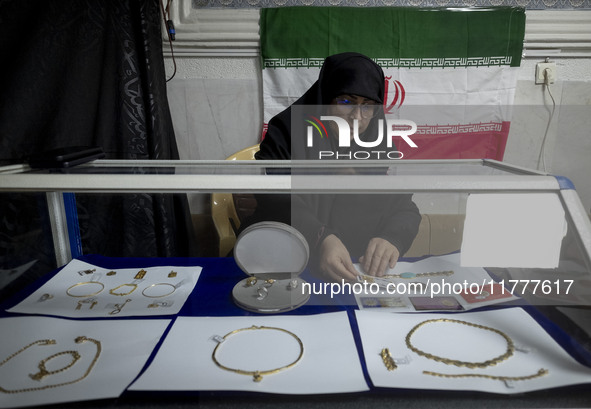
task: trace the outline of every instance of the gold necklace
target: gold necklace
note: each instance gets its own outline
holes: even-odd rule
[[[494,380],[507,381],[520,381],[534,379],[539,377],[544,376],[550,372],[546,369],[542,368],[534,374],[522,376],[500,376],[484,374],[445,374],[436,372],[428,371],[423,371],[423,374],[428,375],[439,377],[448,378],[481,378]]]
[[[512,356],[515,350],[514,344],[510,337],[501,331],[494,328],[459,320],[444,318],[425,320],[413,327],[407,335],[405,341],[408,348],[419,355],[448,365],[454,365],[460,367],[466,367],[471,369],[478,368],[484,368],[496,365]],[[492,359],[482,362],[469,362],[440,357],[423,351],[415,347],[411,342],[411,338],[418,329],[430,323],[440,323],[443,322],[447,322],[456,323],[468,326],[493,332],[503,337],[507,344],[506,352]]]
[[[260,382],[264,375],[271,375],[292,367],[298,363],[302,357],[304,352],[304,347],[301,339],[291,332],[287,330],[278,327],[258,326],[253,325],[253,326],[235,330],[223,336],[221,342],[218,343],[214,349],[212,355],[212,359],[217,366],[222,369],[239,374],[252,376],[254,382]],[[249,331],[250,330],[274,330],[286,333],[293,337],[298,343],[300,348],[300,352],[297,358],[291,363],[282,367],[269,370],[261,371],[257,370],[253,371],[231,368],[221,364],[216,358],[216,354],[220,346],[226,339],[235,334],[245,331]]]
[[[50,375],[64,371],[73,366],[79,358],[79,354],[75,351],[65,351],[50,356],[41,361],[38,366],[40,370],[39,374],[30,375],[30,377],[36,380],[40,380],[44,377]],[[6,389],[0,386],[0,392],[10,394],[29,392],[42,390],[64,386],[76,383],[81,381],[87,377],[96,363],[100,355],[102,349],[100,341],[83,336],[79,336],[74,341],[79,344],[88,341],[89,341],[95,344],[97,350],[93,359],[85,373],[80,377],[74,380],[57,384],[12,390]],[[71,354],[74,358],[72,362],[59,370],[49,371],[45,368],[45,364],[50,360],[64,354]],[[9,356],[0,363],[0,367],[29,348],[35,345],[55,345],[56,341],[52,339],[45,339],[32,342]]]

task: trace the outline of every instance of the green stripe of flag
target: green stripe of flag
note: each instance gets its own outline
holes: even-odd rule
[[[261,52],[265,67],[293,66],[320,66],[325,56],[348,51],[356,51],[375,59],[381,66],[402,67],[449,67],[491,65],[520,66],[525,28],[525,9],[516,7],[504,7],[461,9],[433,9],[377,7],[373,8],[323,7],[285,7],[261,10]]]

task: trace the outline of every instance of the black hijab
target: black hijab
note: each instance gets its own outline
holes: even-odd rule
[[[256,159],[264,160],[275,159],[292,159],[292,152],[295,159],[317,159],[317,156],[311,157],[312,152],[304,147],[304,132],[292,142],[292,116],[293,106],[305,105],[316,106],[328,106],[338,95],[358,95],[383,104],[385,87],[383,70],[376,63],[366,56],[358,53],[347,52],[330,56],[326,58],[321,69],[318,80],[295,102],[289,107],[271,119],[259,152],[255,155]],[[385,118],[381,109],[379,114],[373,118],[365,132],[359,137],[363,140],[363,135],[371,135],[371,140],[376,138],[378,127],[378,119]],[[315,152],[321,149],[337,149],[334,145],[336,138],[326,138],[322,142],[325,146],[316,147]]]

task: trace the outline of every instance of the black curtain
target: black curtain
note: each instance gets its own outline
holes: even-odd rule
[[[59,147],[87,145],[101,146],[110,159],[179,159],[166,94],[166,74],[162,55],[161,14],[159,0],[0,0],[0,165],[25,161],[30,154]],[[187,256],[195,254],[186,199],[184,195],[141,194],[109,195],[75,195],[84,253],[96,253],[111,256]],[[0,211],[10,209],[0,220],[0,269],[17,261],[9,255],[23,258],[23,246],[16,248],[12,241],[16,231],[27,230],[24,225],[38,222],[38,212],[31,213],[31,202],[43,200],[43,196],[3,196]],[[51,246],[34,242],[31,257],[37,257]],[[28,204],[19,211],[18,199]],[[45,231],[37,240],[47,241]]]

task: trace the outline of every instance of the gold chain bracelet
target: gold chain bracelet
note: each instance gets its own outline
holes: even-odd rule
[[[34,380],[39,381],[43,380],[47,376],[53,375],[61,372],[65,371],[73,366],[80,358],[80,354],[76,351],[72,350],[64,351],[52,355],[40,361],[38,365],[39,372],[33,374],[29,374],[29,377]],[[63,367],[59,369],[55,370],[48,370],[46,367],[46,363],[62,355],[71,355],[72,361]]]
[[[460,367],[466,367],[471,369],[478,368],[484,368],[496,365],[512,356],[515,350],[514,344],[510,337],[501,331],[494,328],[459,320],[444,318],[425,320],[413,327],[407,335],[405,341],[408,348],[419,355],[448,365],[454,365]],[[440,357],[423,351],[415,347],[411,342],[411,338],[418,329],[430,323],[440,323],[445,322],[456,323],[468,326],[493,332],[503,337],[507,344],[506,352],[492,359],[482,362],[469,362]]]
[[[258,326],[252,325],[254,326],[238,329],[230,332],[222,337],[223,338],[215,347],[212,354],[212,360],[218,367],[225,370],[243,375],[248,375],[252,376],[254,382],[260,382],[264,375],[269,375],[274,374],[292,367],[300,361],[304,352],[304,347],[300,338],[293,333],[287,330],[278,327]],[[300,348],[300,352],[297,358],[291,363],[282,367],[269,370],[259,371],[260,370],[251,371],[227,367],[219,362],[216,357],[216,353],[218,352],[220,346],[226,339],[235,334],[245,331],[249,331],[250,330],[271,330],[280,331],[288,334],[294,338],[298,343]]]
[[[542,368],[534,374],[522,376],[502,376],[483,374],[445,374],[436,372],[428,371],[423,371],[423,374],[428,375],[439,377],[448,378],[481,378],[493,380],[508,381],[521,381],[533,379],[544,376],[550,372],[546,369]]]
[[[63,352],[57,353],[40,361],[38,366],[40,370],[39,374],[30,375],[30,377],[36,380],[40,380],[45,376],[50,375],[64,371],[73,366],[80,357],[76,351],[65,351]],[[100,341],[83,336],[79,336],[74,341],[79,344],[88,341],[94,343],[96,347],[96,353],[86,372],[80,377],[74,380],[57,384],[12,390],[5,389],[0,385],[0,392],[10,394],[38,391],[53,388],[64,386],[76,383],[81,381],[89,375],[97,361],[101,353],[102,349]],[[55,371],[47,371],[45,368],[45,363],[58,356],[73,353],[74,360],[71,363],[60,369]],[[15,357],[34,345],[55,345],[56,341],[52,339],[45,339],[36,341],[35,341],[27,345],[0,362],[0,367],[2,366]],[[39,379],[35,378],[39,375]]]

